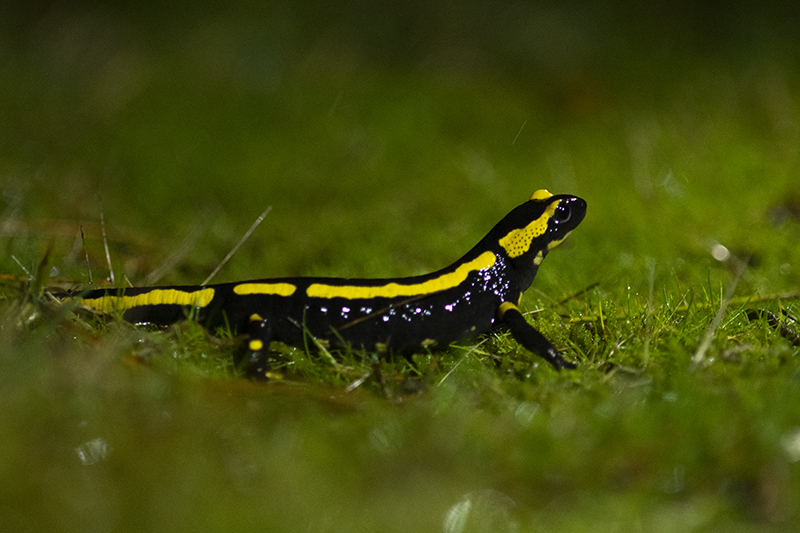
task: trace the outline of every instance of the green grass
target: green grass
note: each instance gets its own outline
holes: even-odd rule
[[[536,531],[792,530],[800,521],[800,361],[793,340],[763,319],[748,319],[751,309],[799,316],[800,82],[788,9],[739,6],[719,14],[683,5],[654,12],[576,4],[445,7],[426,3],[402,8],[254,5],[243,2],[218,12],[194,3],[175,10],[43,6],[0,16],[0,273],[17,278],[0,280],[0,523],[13,530]],[[43,287],[100,282],[109,276],[99,221],[103,216],[115,278],[141,286],[164,263],[160,284],[200,284],[269,204],[274,209],[214,281],[301,275],[386,277],[424,273],[450,263],[480,239],[494,223],[538,188],[581,195],[590,206],[584,223],[546,261],[523,303],[531,321],[580,368],[558,373],[500,332],[406,362],[341,352],[335,364],[316,351],[276,347],[273,382],[246,382],[231,366],[236,339],[211,336],[191,322],[158,332],[66,313],[42,298]],[[750,263],[739,278],[736,260],[718,261],[710,252],[718,243]],[[692,361],[707,335],[711,342],[700,361]],[[719,327],[710,327],[724,304]]]

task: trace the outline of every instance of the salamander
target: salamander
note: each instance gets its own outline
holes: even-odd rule
[[[518,306],[522,295],[531,285],[540,265],[550,250],[560,244],[586,215],[586,201],[573,195],[554,195],[541,188],[496,224],[483,239],[453,264],[429,274],[403,278],[361,279],[318,277],[287,277],[198,286],[174,286],[92,290],[60,296],[96,313],[108,314],[121,313],[124,320],[138,324],[168,325],[191,315],[212,332],[225,327],[248,338],[237,360],[249,376],[263,376],[267,369],[267,352],[272,341],[303,347],[312,336],[326,347],[342,347],[346,345],[380,354],[397,353],[405,354],[437,348],[484,333],[499,324],[505,325],[521,345],[544,359],[557,369],[574,368],[542,334],[527,322]]]

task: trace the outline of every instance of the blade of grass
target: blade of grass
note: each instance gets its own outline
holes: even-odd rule
[[[101,208],[100,213],[100,221],[102,238],[109,271],[109,277],[112,287],[116,287],[115,280],[114,272],[113,270],[105,227],[103,210]]]
[[[705,361],[706,353],[713,339],[715,334],[723,319],[728,306],[731,301],[738,282],[746,268],[746,262],[741,262],[723,297],[718,310],[714,318],[707,329],[703,339],[692,358],[691,363],[691,370],[694,370],[701,365]]]
[[[145,279],[145,285],[152,285],[158,282],[165,274],[173,269],[177,264],[181,262],[194,247],[202,232],[201,224],[195,224],[186,236],[173,252],[164,260],[162,264],[152,271]]]
[[[88,251],[86,247],[85,236],[82,225],[80,228],[80,234],[82,246],[84,252],[87,269],[88,277],[90,286],[93,285],[93,281],[89,259]]]
[[[266,210],[261,214],[239,241],[220,263],[211,273],[201,285],[204,286],[208,284],[219,271],[236,252],[239,248],[249,237],[253,233],[257,227],[269,213],[273,207],[269,205]]]

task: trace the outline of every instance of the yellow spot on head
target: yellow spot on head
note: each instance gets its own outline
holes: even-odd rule
[[[287,283],[244,283],[236,285],[233,290],[235,294],[239,295],[262,294],[267,295],[290,296],[295,292],[296,288],[294,285]]]
[[[259,339],[251,339],[248,344],[248,348],[253,351],[259,351],[264,348],[264,343]]]
[[[540,190],[535,191],[530,198],[530,200],[544,200],[549,198],[553,196],[550,192],[545,189],[538,189]]]
[[[424,348],[428,348],[437,344],[437,342],[435,339],[427,338],[421,342],[421,346]]]
[[[212,301],[215,291],[212,287],[191,292],[175,289],[155,289],[136,295],[106,295],[95,298],[81,300],[82,304],[96,312],[105,313],[119,312],[136,307],[158,305],[176,305],[200,307],[205,307]]]
[[[465,281],[470,273],[482,270],[494,266],[496,259],[495,254],[487,251],[471,261],[459,266],[453,271],[421,283],[409,284],[402,284],[394,282],[379,286],[345,285],[332,285],[317,283],[311,284],[307,290],[307,296],[317,298],[338,298],[357,299],[407,297],[426,295],[455,287]]]
[[[513,258],[520,256],[529,251],[533,240],[544,234],[547,229],[549,219],[552,217],[560,201],[555,201],[549,204],[541,216],[524,227],[516,229],[511,231],[499,241],[500,245],[504,248],[509,256]],[[534,196],[541,192],[537,191]]]
[[[255,313],[249,317],[249,320],[252,322],[259,322],[263,321],[263,319],[259,314]]]
[[[548,243],[548,250],[551,250],[559,245],[568,237],[571,232],[570,232],[566,234],[565,234],[563,238],[559,240],[555,240]]]

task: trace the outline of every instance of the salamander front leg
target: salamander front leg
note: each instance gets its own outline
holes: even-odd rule
[[[268,358],[268,352],[272,334],[272,328],[269,320],[263,318],[257,314],[253,314],[246,328],[245,333],[248,337],[242,351],[238,353],[235,363],[238,368],[244,371],[247,377],[253,378],[259,380],[266,380],[266,374],[269,369]]]
[[[499,314],[501,321],[507,325],[513,336],[522,346],[541,357],[551,364],[556,370],[567,369],[576,369],[576,364],[566,361],[552,344],[537,330],[526,321],[523,315],[517,306],[509,302],[503,302],[499,309]]]

